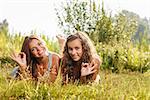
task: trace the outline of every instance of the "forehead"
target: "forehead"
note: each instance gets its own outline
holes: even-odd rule
[[[67,46],[69,47],[82,46],[80,39],[74,39],[76,40],[68,41]]]
[[[35,46],[36,44],[40,42],[40,40],[36,39],[31,39],[29,43],[29,47]]]

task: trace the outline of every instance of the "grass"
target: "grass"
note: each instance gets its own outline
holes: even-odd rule
[[[59,78],[55,83],[51,84],[41,83],[34,84],[36,83],[30,80],[19,80],[7,79],[8,75],[10,69],[2,68],[0,71],[0,98],[1,100],[10,99],[14,100],[17,99],[37,100],[44,100],[42,99],[51,100],[100,100],[150,100],[150,84],[149,86],[150,80],[150,71],[147,72],[143,74],[138,72],[130,72],[117,74],[109,72],[110,71],[101,71],[100,73],[101,79],[101,83],[99,84],[78,85],[69,84],[61,87],[61,83]]]

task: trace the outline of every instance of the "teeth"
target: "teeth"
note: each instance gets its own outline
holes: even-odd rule
[[[38,53],[41,54],[44,52],[42,51],[40,52]]]

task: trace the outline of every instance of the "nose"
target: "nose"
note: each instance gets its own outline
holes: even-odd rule
[[[37,46],[37,51],[40,51],[42,48],[39,46]]]
[[[72,55],[75,55],[76,54],[76,50],[74,48],[72,51]]]

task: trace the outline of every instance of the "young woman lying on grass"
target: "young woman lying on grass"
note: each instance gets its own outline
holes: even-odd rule
[[[49,82],[54,82],[58,74],[60,58],[58,54],[50,52],[47,48],[44,41],[39,37],[35,35],[33,35],[25,37],[22,47],[22,48],[20,53],[13,52],[11,56],[11,57],[14,61],[18,63],[19,67],[16,67],[13,71],[11,75],[14,77],[18,77],[22,78],[29,77],[27,76],[34,78],[32,79],[38,80],[42,78],[42,77],[46,77],[46,80]]]
[[[66,42],[64,46],[64,50],[62,56],[62,68],[61,70],[63,78],[63,84],[79,82],[84,83],[95,82],[99,82],[100,79],[99,72],[101,62],[98,55],[97,54],[95,49],[89,38],[86,34],[86,33],[81,32],[77,32],[67,37]]]

